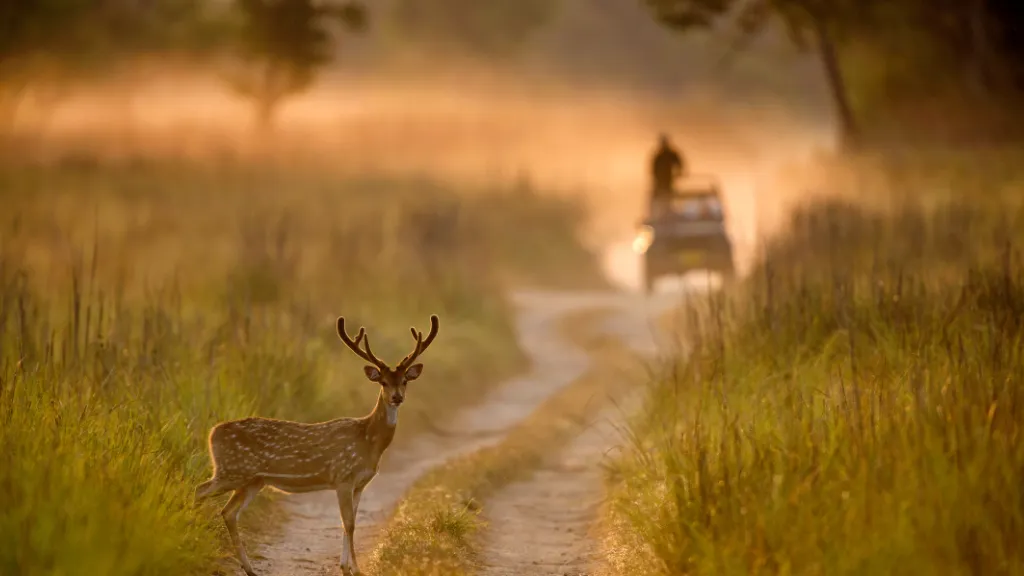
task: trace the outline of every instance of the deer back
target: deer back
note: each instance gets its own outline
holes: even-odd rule
[[[210,433],[210,448],[217,475],[240,478],[307,478],[326,481],[348,472],[369,456],[369,445],[364,423],[356,419],[342,419],[316,424],[308,424],[263,418],[248,418],[218,424]]]

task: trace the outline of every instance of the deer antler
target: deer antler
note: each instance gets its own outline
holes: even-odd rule
[[[370,348],[368,336],[366,334],[365,327],[360,327],[358,334],[354,340],[349,336],[345,327],[345,317],[339,317],[337,321],[337,331],[340,338],[353,352],[361,358],[373,364],[383,371],[387,368],[386,364],[375,356]],[[363,344],[364,350],[359,347],[359,343]]]
[[[414,326],[410,329],[413,337],[416,341],[415,349],[399,363],[397,370],[403,370],[409,367],[412,363],[421,353],[427,349],[437,334],[439,327],[439,319],[437,315],[431,315],[430,320],[431,326],[429,334],[424,341],[423,332],[417,331]]]

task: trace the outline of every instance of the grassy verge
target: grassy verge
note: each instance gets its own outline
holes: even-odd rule
[[[204,436],[215,421],[255,414],[311,421],[369,411],[376,391],[333,335],[333,319],[340,313],[369,328],[377,354],[397,359],[409,350],[408,325],[423,326],[431,312],[441,315],[441,334],[425,359],[430,385],[411,395],[401,435],[461,402],[471,403],[487,390],[473,375],[486,371],[497,382],[521,364],[503,291],[508,276],[540,283],[556,271],[524,263],[517,250],[523,221],[545,222],[530,234],[564,259],[557,265],[583,282],[598,276],[593,261],[573,240],[580,213],[573,205],[532,195],[495,190],[462,190],[421,182],[349,181],[255,168],[152,164],[115,167],[89,164],[50,170],[5,165],[0,177],[0,377],[0,572],[7,574],[183,574],[204,572],[225,545],[215,503],[193,510],[191,489],[209,475]]]
[[[484,524],[480,516],[480,501],[496,490],[530,473],[549,455],[573,438],[600,406],[594,404],[620,395],[641,380],[639,371],[642,367],[615,339],[597,338],[582,341],[596,361],[585,375],[553,396],[498,444],[452,461],[433,470],[417,482],[405,496],[381,537],[370,562],[371,573],[383,576],[397,574],[412,576],[446,575],[453,576],[473,574],[477,537]],[[572,340],[578,343],[590,332],[589,327],[601,315],[587,312],[567,319],[566,330]]]
[[[711,574],[1009,574],[1024,571],[1024,500],[1019,489],[1024,481],[1023,403],[1020,391],[1024,376],[1024,280],[1020,248],[1024,239],[1024,212],[1019,201],[1007,202],[1002,192],[1020,183],[1019,163],[1015,180],[977,166],[967,179],[962,158],[951,175],[947,163],[929,164],[918,159],[884,171],[900,200],[882,212],[833,201],[808,207],[794,216],[789,235],[767,245],[763,260],[732,301],[716,307],[689,326],[692,356],[675,358],[652,383],[646,408],[631,424],[632,448],[615,466],[608,486],[611,572],[644,575]]]

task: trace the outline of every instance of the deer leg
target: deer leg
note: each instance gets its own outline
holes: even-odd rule
[[[204,482],[196,487],[194,491],[194,500],[197,502],[209,496],[213,489],[215,481],[211,479],[211,480]]]
[[[224,482],[215,477],[195,487],[194,495],[194,502],[198,503],[203,500],[209,498],[219,495],[237,488],[237,486],[233,486],[229,483]]]
[[[263,486],[262,482],[257,481],[236,490],[221,512],[243,569],[248,576],[256,576],[248,557],[244,546],[238,533],[237,524],[241,512],[261,490]]]
[[[355,494],[352,485],[342,485],[336,489],[344,530],[341,558],[341,565],[342,573],[346,576],[360,574],[355,555],[354,544],[355,507],[356,501]]]
[[[363,490],[362,488],[354,490],[353,495],[353,519],[357,518],[359,505]]]

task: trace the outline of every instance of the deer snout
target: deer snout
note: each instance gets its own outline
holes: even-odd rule
[[[397,406],[401,404],[404,400],[404,397],[400,395],[396,394],[392,394],[390,400],[393,405]]]

